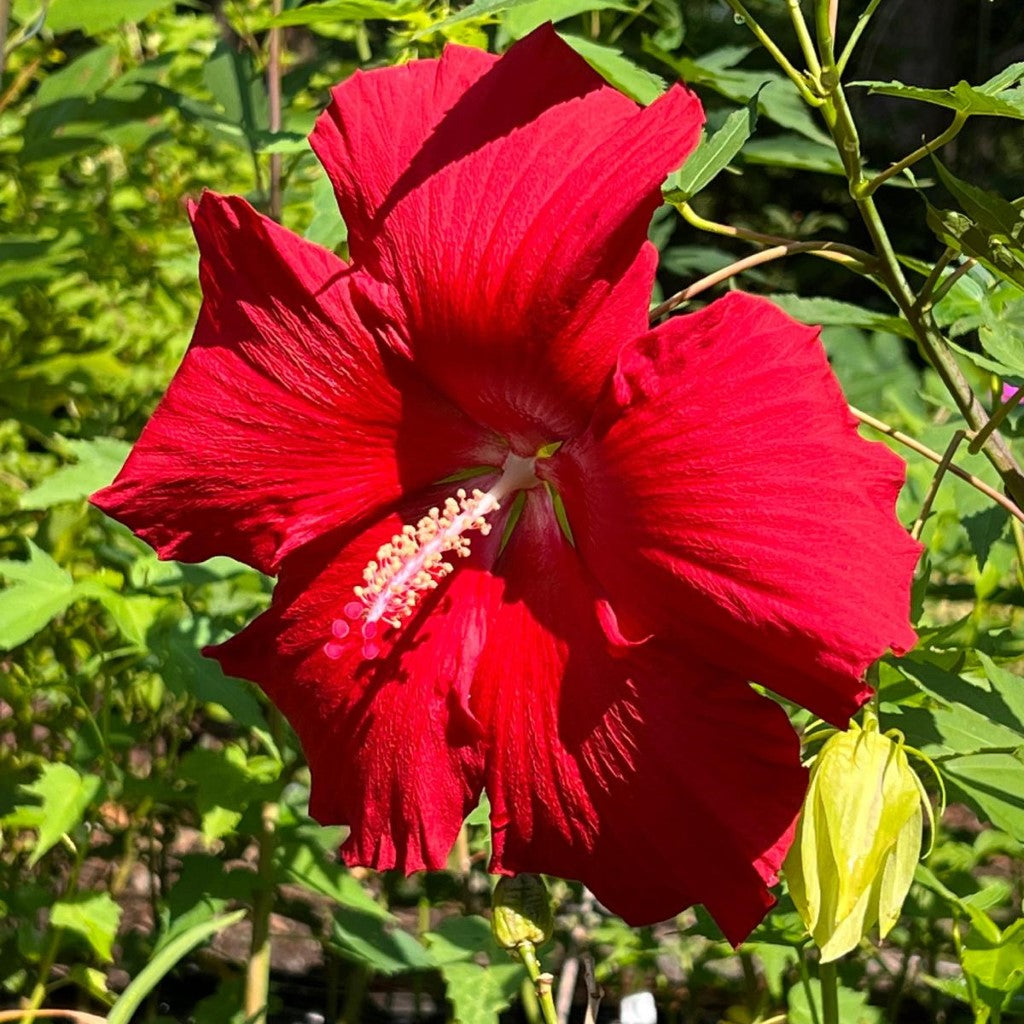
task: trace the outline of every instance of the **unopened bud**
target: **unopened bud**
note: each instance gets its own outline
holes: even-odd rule
[[[863,729],[852,723],[849,731],[834,734],[824,745],[812,767],[808,789],[793,843],[783,868],[795,906],[821,953],[822,962],[832,961],[854,948],[876,923],[883,938],[897,921],[920,855],[923,822],[922,805],[931,817],[931,808],[921,782],[909,764],[901,735],[880,733],[876,719],[869,716]]]
[[[550,898],[545,881],[537,874],[521,874],[514,876],[503,876],[497,881],[492,898],[492,933],[497,943],[508,951],[515,951],[525,942],[538,947],[551,937],[554,922]]]

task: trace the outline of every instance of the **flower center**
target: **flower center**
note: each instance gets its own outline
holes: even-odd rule
[[[410,617],[423,596],[438,587],[440,581],[454,571],[454,565],[445,556],[465,557],[470,554],[470,538],[466,534],[475,530],[485,537],[492,528],[486,517],[498,510],[506,497],[520,490],[532,488],[540,482],[534,472],[536,458],[526,458],[510,453],[506,459],[501,476],[488,491],[460,489],[440,507],[434,507],[414,525],[406,525],[379,549],[363,571],[363,585],[353,588],[354,599],[345,604],[342,616],[332,622],[332,638],[324,646],[324,653],[334,660],[344,653],[343,641],[356,638],[361,642],[363,658],[374,659],[381,653],[382,627],[397,629]]]

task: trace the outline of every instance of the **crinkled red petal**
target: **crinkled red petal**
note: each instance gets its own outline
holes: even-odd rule
[[[422,381],[407,360],[387,350],[383,355],[352,307],[347,266],[331,253],[301,239],[256,212],[243,200],[206,193],[194,213],[204,299],[194,338],[171,385],[114,483],[94,496],[94,503],[151,543],[161,556],[191,561],[226,553],[270,573],[284,554],[321,533],[376,513],[407,491],[419,489],[463,467],[502,461],[505,448]]]
[[[626,347],[589,432],[565,445],[550,462],[581,556],[632,628],[765,685],[842,726],[870,693],[862,678],[868,665],[890,648],[900,654],[916,642],[908,618],[911,578],[920,549],[898,522],[892,509],[904,478],[904,463],[884,446],[861,439],[814,330],[796,323],[767,301],[736,292],[697,313],[668,322]]]
[[[340,546],[338,536],[327,536],[285,558],[271,608],[239,634],[210,652],[229,674],[257,681],[291,722],[300,739],[312,773],[311,813],[322,823],[344,823],[352,830],[341,851],[349,863],[406,871],[443,868],[465,815],[477,804],[483,781],[482,730],[468,707],[470,685],[502,587],[501,581],[485,570],[500,540],[500,526],[488,537],[474,537],[474,551],[393,638],[385,638],[379,658],[365,660],[356,631],[339,641],[334,632],[365,566],[380,545],[401,529],[403,519],[392,514]],[[425,510],[422,503],[404,519],[414,522]]]
[[[562,538],[545,492],[533,491],[496,569],[505,579],[504,599],[490,630],[473,686],[471,707],[489,736],[485,786],[492,806],[494,870],[504,872],[540,871],[583,880],[608,907],[634,925],[668,918],[694,903],[704,903],[733,944],[745,939],[773,901],[767,887],[776,881],[806,785],[797,738],[780,706],[754,693],[740,676],[709,666],[697,651],[656,641],[632,646],[610,644],[595,612],[595,592],[571,546]]]
[[[697,98],[678,86],[644,110],[607,85],[547,26],[533,32],[491,65],[469,51],[451,48],[438,63],[416,70],[388,69],[340,86],[314,137],[314,145],[338,185],[344,207],[357,182],[371,180],[370,201],[354,213],[360,228],[351,248],[356,265],[368,273],[359,283],[374,304],[392,311],[391,336],[450,398],[476,419],[505,433],[523,454],[582,429],[623,341],[644,329],[655,259],[645,237],[663,179],[696,145],[703,117]],[[377,155],[382,142],[363,144],[373,121],[378,123],[404,163]]]

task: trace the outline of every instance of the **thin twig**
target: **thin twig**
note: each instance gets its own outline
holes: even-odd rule
[[[269,31],[267,75],[268,79],[269,129],[272,135],[279,134],[282,124],[281,99],[281,27],[273,27]],[[282,154],[274,152],[270,156],[270,189],[269,216],[280,223],[282,216]],[[282,0],[272,0],[272,12],[275,17],[282,12]]]
[[[2,79],[6,65],[6,50],[9,20],[11,9],[11,0],[0,0],[0,79]]]
[[[62,1009],[39,1009],[34,1011],[20,1010],[6,1010],[0,1011],[0,1023],[5,1024],[14,1024],[31,1018],[53,1018],[69,1020],[78,1024],[106,1024],[105,1018],[81,1011]]]
[[[957,111],[947,129],[931,140],[924,143],[917,149],[907,156],[860,185],[857,190],[857,198],[867,197],[874,193],[882,184],[948,143],[957,136],[966,123],[968,116],[964,111]]]
[[[42,58],[36,58],[21,68],[10,85],[0,98],[0,114],[21,94],[25,87],[31,80],[42,63]]]
[[[974,258],[969,258],[946,277],[932,295],[921,308],[922,311],[929,310],[942,301],[959,279],[967,273],[975,266],[976,262]]]
[[[584,973],[584,980],[587,993],[587,1005],[584,1024],[596,1024],[601,1001],[604,993],[596,979],[593,957],[585,953],[581,957]]]
[[[744,271],[765,263],[793,254],[807,252],[816,252],[833,244],[828,242],[792,242],[755,253],[731,264],[701,279],[667,299],[652,310],[649,315],[650,320],[654,321],[707,289]]]
[[[913,539],[919,540],[946,471],[951,467],[953,457],[966,436],[966,432],[961,429],[955,431],[939,463],[923,502],[910,532]]]
[[[764,245],[790,245],[798,240],[733,226],[710,220],[701,216],[686,202],[678,202],[673,204],[682,217],[693,227],[711,233]],[[868,273],[877,261],[871,253],[847,244],[830,240],[806,240],[817,247],[810,251],[829,259],[851,265],[855,264],[864,265]]]
[[[740,0],[724,0],[728,5],[750,30],[775,60],[780,67],[796,86],[802,97],[811,107],[819,107],[823,99],[811,92],[804,77],[792,64],[765,30],[752,16]]]
[[[933,266],[918,294],[915,304],[918,308],[922,308],[929,300],[943,272],[957,254],[956,250],[952,247],[947,247]]]
[[[992,415],[982,428],[973,435],[967,450],[972,454],[980,452],[989,436],[998,429],[1011,411],[1018,406],[1024,396],[1024,388],[1017,388],[1007,401],[1000,404],[994,411]]]
[[[942,464],[943,456],[911,437],[894,428],[888,424],[850,405],[850,412],[860,421],[895,440],[938,465]],[[1020,522],[1024,523],[1024,512],[1014,502],[979,478],[955,465],[949,464],[947,470],[985,495],[1005,509]]]
[[[836,64],[837,70],[840,75],[844,72],[847,64],[850,59],[862,33],[866,28],[871,18],[881,3],[881,0],[871,0],[868,6],[860,16]]]

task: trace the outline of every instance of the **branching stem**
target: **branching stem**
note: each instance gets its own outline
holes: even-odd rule
[[[850,405],[851,412],[857,419],[938,465],[943,463],[943,455],[929,448],[914,438],[894,428],[890,425]],[[951,463],[947,466],[947,471],[970,485],[1007,510],[1015,519],[1024,524],[1024,512],[1011,500],[976,476]]]
[[[858,195],[864,197],[872,195],[882,184],[942,147],[956,137],[966,123],[968,116],[965,112],[957,111],[947,129],[930,141],[924,143],[909,155],[862,184],[859,188]]]
[[[806,77],[798,71],[764,29],[749,12],[740,0],[724,0],[728,5],[747,26],[797,88],[805,102],[814,107],[820,106],[823,102],[821,97],[816,95],[810,90]]]

